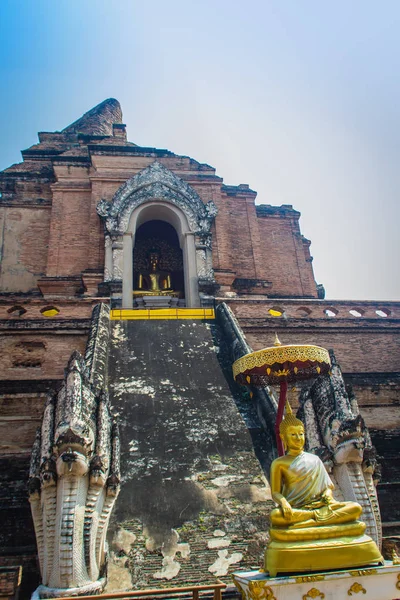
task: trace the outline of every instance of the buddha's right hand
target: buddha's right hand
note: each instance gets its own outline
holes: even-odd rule
[[[284,519],[290,520],[292,516],[293,513],[292,508],[288,501],[283,497],[280,500],[280,505]]]

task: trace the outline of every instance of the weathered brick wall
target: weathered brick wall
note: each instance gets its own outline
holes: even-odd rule
[[[39,582],[35,538],[30,508],[27,496],[27,489],[26,484],[29,472],[29,454],[14,455],[0,455],[0,546],[1,550],[0,561],[0,566],[15,565],[23,565],[22,582],[19,598],[28,599]]]
[[[244,328],[248,342],[256,350],[272,345],[274,340],[274,334],[276,330],[283,344],[312,344],[333,350],[344,372],[395,372],[399,370],[400,341],[399,332],[385,332],[351,329],[343,331],[327,330],[315,328],[307,331],[301,330],[281,329],[276,327],[262,330],[261,328],[253,329]]]
[[[26,292],[36,288],[37,278],[44,274],[46,270],[48,239],[49,239],[50,211],[48,206],[29,208],[18,206],[0,207],[0,247],[1,251],[0,262],[0,289],[4,292],[11,292],[15,291]]]
[[[63,377],[64,369],[72,352],[76,350],[84,352],[87,335],[78,334],[73,331],[67,332],[25,332],[21,334],[8,334],[0,338],[0,367],[1,379],[10,380],[26,380],[59,379]]]
[[[94,305],[98,303],[99,299],[80,298],[68,300],[57,298],[49,300],[43,298],[13,295],[0,297],[0,329],[5,330],[16,330],[39,329],[47,330],[68,327],[77,327],[79,323],[71,323],[72,319],[86,320],[90,319]],[[54,307],[59,311],[57,315],[46,317],[43,316],[42,311],[50,307]]]
[[[0,393],[0,455],[7,454],[24,454],[29,455],[34,441],[36,429],[40,425],[46,397],[45,392],[38,392],[36,393]]]
[[[298,220],[300,215],[290,207],[266,207],[265,211],[259,211],[258,225],[262,242],[263,260],[265,271],[265,277],[271,281],[272,285],[268,292],[269,296],[294,297],[317,297],[316,288],[307,244],[301,236]]]
[[[222,236],[228,236],[227,244],[230,249],[230,261],[229,268],[234,271],[237,277],[255,278],[256,274],[250,226],[248,215],[248,206],[246,197],[236,197],[231,198],[227,197],[226,200],[228,210],[221,214],[221,218],[217,214],[217,227],[223,230]]]
[[[62,191],[57,188],[53,195],[53,202],[52,209],[47,271],[47,276],[59,276],[78,275],[88,267],[90,252],[89,243],[90,189],[86,190],[83,186],[76,191]]]
[[[385,373],[400,371],[400,303],[388,302],[377,303],[369,302],[354,303],[342,301],[329,302],[314,300],[253,300],[250,298],[241,300],[230,299],[226,301],[236,315],[245,333],[250,345],[256,350],[272,345],[276,331],[283,344],[313,344],[333,349],[344,373],[380,372]],[[356,308],[363,312],[365,316],[357,318],[351,315],[349,311]],[[335,317],[329,317],[323,312],[329,307],[338,313]],[[281,311],[282,315],[276,318],[269,313],[270,309]],[[378,316],[377,311],[387,311],[388,317]],[[304,311],[304,316],[298,316]]]
[[[372,430],[382,430],[386,431],[400,429],[400,412],[399,408],[400,398],[400,373],[395,374],[385,373],[355,373],[344,375],[346,383],[351,385],[367,425]]]
[[[214,267],[215,269],[224,271],[232,269],[232,251],[230,233],[229,229],[230,223],[230,218],[229,203],[219,193],[214,201],[218,210],[218,214],[213,226],[213,255]],[[223,282],[219,279],[219,275],[216,271],[216,278],[219,283]]]
[[[224,186],[213,168],[187,157],[177,156],[168,151],[132,146],[122,138],[111,136],[100,139],[87,137],[83,139],[69,131],[56,134],[40,133],[40,143],[23,152],[24,162],[0,173],[0,190],[6,190],[0,204],[6,202],[10,205],[9,230],[15,236],[6,238],[4,245],[6,260],[3,261],[1,287],[7,291],[27,291],[35,287],[40,276],[55,277],[79,276],[86,268],[101,274],[104,268],[104,235],[101,222],[95,209],[101,199],[111,199],[116,190],[127,180],[156,160],[188,182],[205,202],[214,200],[219,210],[213,230],[214,265],[218,282],[228,291],[235,277],[240,279],[269,281],[267,291],[278,296],[316,296],[316,290],[307,246],[301,236],[298,224],[299,214],[289,207],[259,209],[255,205],[256,192],[250,190],[248,185]],[[16,214],[12,204],[18,201],[31,203],[32,216]],[[44,220],[43,216],[43,201],[48,211]],[[13,219],[22,221],[20,227],[12,223]],[[71,287],[64,292],[71,295]],[[283,271],[280,266],[282,262],[286,265]]]
[[[362,328],[370,324],[369,319],[374,319],[381,327],[385,327],[385,323],[392,323],[393,319],[399,321],[400,317],[400,303],[388,301],[329,300],[299,299],[286,298],[280,299],[261,297],[255,298],[251,297],[233,298],[226,300],[239,318],[244,319],[261,319],[273,321],[276,325],[290,322],[293,327],[304,327],[308,324],[313,325],[317,322],[322,323],[331,328],[354,326]],[[271,318],[269,311],[272,307],[281,312],[281,317]],[[358,317],[351,314],[352,310],[359,310],[362,316]],[[378,316],[377,311],[384,312],[386,316]],[[326,311],[335,312],[334,316],[327,315]]]
[[[262,280],[259,291],[270,296],[293,297],[316,297],[317,294],[309,250],[309,242],[301,236],[298,221],[300,214],[289,207],[255,206],[256,194],[245,185],[238,186],[222,186],[221,193],[213,198],[218,208],[213,237],[213,255],[216,278],[226,292],[229,279],[227,272],[231,273],[231,279]]]
[[[25,155],[26,151],[22,153],[24,157],[24,162],[13,165],[1,173],[0,182],[0,188],[2,192],[2,203],[11,204],[15,203],[18,204],[24,203],[28,204],[37,203],[41,203],[50,201],[52,196],[50,187],[50,183],[54,180],[54,176],[51,164],[51,160],[48,156],[46,160],[31,160]]]

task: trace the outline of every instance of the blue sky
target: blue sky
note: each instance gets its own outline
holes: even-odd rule
[[[300,221],[303,234],[311,240],[316,280],[324,284],[329,298],[390,300],[400,298],[399,258],[400,120],[400,3],[394,0],[375,1],[265,0],[204,0],[200,2],[115,0],[0,0],[1,149],[0,169],[21,160],[19,151],[37,142],[37,131],[58,131],[105,98],[115,97],[121,102],[129,139],[139,144],[166,148],[214,166],[227,184],[247,183],[258,192],[257,202],[277,205],[291,204],[303,214]]]

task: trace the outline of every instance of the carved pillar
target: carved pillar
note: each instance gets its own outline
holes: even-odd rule
[[[133,295],[132,297],[133,283],[133,237],[131,232],[126,232],[123,236],[123,254],[122,277],[122,308],[129,309],[133,307]]]
[[[197,271],[196,251],[195,244],[194,233],[190,232],[186,232],[183,248],[183,256],[185,280],[185,289],[186,305],[192,307],[199,307],[200,305]]]
[[[104,277],[104,281],[107,282],[111,281],[113,276],[113,266],[112,245],[112,241],[110,236],[108,232],[106,232],[105,237],[105,262]]]
[[[213,301],[212,297],[215,295],[219,287],[216,283],[214,275],[211,244],[211,233],[209,232],[196,238],[196,257],[199,291],[202,297],[202,303],[208,303]]]
[[[203,244],[196,244],[196,264],[197,274],[199,279],[207,277],[207,269],[206,250]]]
[[[111,235],[112,243],[112,281],[122,281],[123,273],[123,236],[118,234]]]

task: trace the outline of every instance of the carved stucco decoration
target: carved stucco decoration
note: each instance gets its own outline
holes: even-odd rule
[[[29,485],[29,495],[37,543],[42,582],[33,595],[37,598],[50,598],[71,595],[95,594],[101,592],[105,585],[106,549],[105,539],[111,511],[119,491],[119,439],[117,426],[112,418],[107,394],[89,382],[89,372],[79,352],[74,352],[69,360],[64,383],[57,395],[49,398],[45,408],[42,425],[38,432],[32,452]]]
[[[135,209],[144,204],[150,204],[157,201],[172,205],[181,211],[186,217],[190,233],[194,234],[195,270],[185,274],[191,281],[197,275],[198,291],[191,289],[191,302],[196,302],[196,293],[207,294],[215,283],[212,256],[211,227],[217,213],[217,208],[211,200],[205,205],[191,186],[157,161],[132,177],[119,188],[111,201],[101,200],[97,207],[97,212],[104,222],[105,232],[105,282],[122,282],[123,294],[125,289],[123,280],[124,272],[130,272],[129,262],[133,259],[124,252],[123,236],[128,232],[129,222],[132,214]],[[131,293],[127,291],[125,298],[129,306]]]
[[[97,206],[98,215],[104,220],[106,232],[113,236],[120,236],[126,233],[131,213],[143,203],[157,200],[171,203],[182,211],[187,218],[191,231],[202,238],[203,243],[209,238],[211,225],[217,213],[217,208],[212,201],[205,204],[191,186],[157,161],[156,161],[132,177],[117,190],[111,202],[102,199]]]
[[[108,281],[112,280],[113,276],[112,269],[109,269],[109,267],[107,263],[105,263],[104,272],[104,281]],[[110,236],[106,234],[105,239],[105,252],[106,256],[110,251],[111,254],[112,250],[112,240]]]

